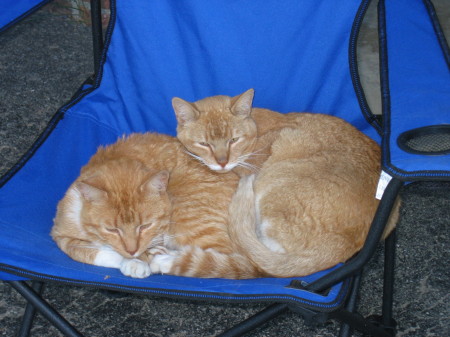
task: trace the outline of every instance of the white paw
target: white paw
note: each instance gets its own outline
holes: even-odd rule
[[[151,272],[154,273],[158,273],[165,274],[169,273],[172,268],[174,260],[175,260],[175,256],[166,254],[162,254],[158,255],[155,255],[152,260],[150,264]]]
[[[128,276],[135,278],[143,278],[147,277],[151,274],[151,270],[149,264],[145,262],[138,259],[124,259],[120,267],[121,272],[125,275]]]
[[[104,247],[99,248],[94,261],[93,264],[97,266],[113,268],[119,268],[122,263],[124,259],[124,257],[115,251],[111,248],[107,246],[102,246]]]

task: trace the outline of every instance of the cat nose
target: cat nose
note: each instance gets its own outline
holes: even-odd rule
[[[227,165],[228,161],[229,160],[225,157],[219,157],[221,158],[217,158],[216,160],[219,165],[223,168]]]
[[[128,253],[132,256],[134,256],[136,254],[137,250],[138,249],[126,249],[127,253]]]

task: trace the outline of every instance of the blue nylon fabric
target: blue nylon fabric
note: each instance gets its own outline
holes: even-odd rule
[[[0,189],[0,230],[2,234],[0,238],[0,264],[4,263],[31,270],[35,268],[40,268],[41,264],[53,259],[54,244],[49,234],[57,203],[63,196],[68,187],[79,174],[80,168],[87,163],[91,155],[95,152],[98,145],[112,143],[117,139],[117,135],[82,116],[77,117],[71,116],[64,119],[57,125],[43,146],[39,147],[34,155],[20,171]],[[35,266],[23,262],[28,259],[35,261]]]
[[[0,32],[29,14],[35,9],[39,8],[43,4],[44,4],[50,0],[41,1],[43,0],[0,0]]]
[[[343,284],[333,287],[329,294],[323,296],[296,289],[286,288],[294,278],[280,279],[231,280],[186,278],[163,275],[154,275],[145,279],[135,279],[122,275],[118,269],[103,268],[76,262],[61,251],[49,235],[57,203],[63,196],[71,182],[78,176],[80,167],[86,164],[90,157],[95,152],[98,145],[107,145],[115,141],[120,134],[84,115],[70,114],[61,121],[45,142],[21,170],[0,189],[0,265],[0,280],[21,280],[27,277],[33,278],[42,276],[46,279],[64,281],[65,279],[97,286],[111,286],[126,290],[135,290],[160,294],[165,290],[203,292],[212,298],[224,299],[241,295],[250,296],[265,300],[280,298],[301,301],[305,300],[318,302],[325,306],[333,306]],[[326,272],[320,272],[300,279],[310,282],[320,277]],[[23,271],[25,274],[14,275]]]
[[[115,29],[110,45],[100,88],[71,110],[96,116],[112,127],[126,132],[139,131],[156,131],[175,135],[176,122],[170,100],[174,95],[192,101],[211,95],[236,95],[250,88],[256,89],[254,105],[283,112],[298,111],[309,111],[331,114],[344,118],[378,141],[378,135],[362,116],[352,85],[348,63],[348,45],[351,26],[359,5],[358,1],[333,2],[327,1],[285,1],[282,7],[276,0],[264,1],[263,7],[259,1],[119,1]]]
[[[386,4],[387,38],[388,44],[389,79],[391,104],[390,121],[390,126],[385,145],[389,146],[385,151],[383,162],[390,172],[402,177],[410,177],[419,176],[426,177],[445,176],[450,177],[450,155],[434,155],[430,156],[407,153],[398,147],[397,138],[403,132],[423,126],[450,124],[450,71],[446,63],[424,4],[419,0],[388,0]],[[447,171],[439,174],[433,171]]]
[[[135,132],[154,131],[175,135],[176,122],[170,103],[171,97],[178,96],[191,101],[215,94],[236,95],[251,87],[256,89],[255,105],[281,111],[308,111],[332,114],[346,119],[376,140],[378,135],[362,116],[353,90],[348,67],[348,41],[353,20],[359,5],[358,1],[285,1],[281,7],[279,1],[267,0],[263,3],[252,1],[119,1],[117,18],[107,53],[99,87],[87,95],[65,112],[65,117],[28,162],[0,191],[0,270],[16,273],[21,269],[29,271],[23,277],[44,274],[48,277],[67,278],[99,285],[114,285],[118,287],[159,288],[171,290],[202,291],[210,294],[255,295],[261,299],[272,295],[320,302],[322,306],[335,301],[342,284],[337,285],[325,296],[286,287],[291,279],[214,280],[155,275],[143,280],[125,277],[117,270],[82,264],[72,260],[58,249],[49,234],[58,201],[98,146],[113,143],[120,135]],[[321,276],[322,272],[303,278],[309,282]]]
[[[343,284],[337,285],[325,296],[285,287],[295,278],[279,279],[232,280],[187,278],[164,275],[154,275],[145,279],[135,279],[122,275],[118,269],[103,268],[76,262],[61,251],[49,235],[57,203],[63,196],[67,188],[78,175],[80,167],[85,164],[96,150],[97,145],[106,145],[115,141],[119,135],[110,129],[82,115],[73,114],[64,118],[57,126],[43,146],[39,148],[32,158],[0,191],[0,270],[0,277],[4,280],[21,280],[27,277],[41,277],[45,279],[83,283],[98,286],[111,286],[126,290],[135,290],[160,294],[164,291],[182,291],[203,292],[212,298],[224,299],[241,295],[250,296],[261,299],[269,299],[282,298],[300,301],[305,300],[319,302],[325,307],[332,306]],[[316,279],[326,272],[320,272],[300,279],[310,282]],[[14,275],[23,271],[25,274]]]

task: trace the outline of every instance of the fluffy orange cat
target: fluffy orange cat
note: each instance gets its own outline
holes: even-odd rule
[[[251,89],[236,97],[214,96],[190,103],[178,98],[173,98],[173,105],[178,121],[177,133],[179,139],[191,154],[215,172],[237,171],[240,175],[254,173],[248,177],[243,176],[230,208],[230,235],[256,265],[269,274],[281,277],[302,276],[327,268],[347,260],[362,248],[378,203],[375,197],[376,186],[380,173],[380,148],[376,143],[345,121],[328,115],[307,113],[292,113],[285,115],[265,109],[252,108],[253,90]],[[398,202],[385,233],[390,233],[398,217]]]
[[[120,269],[124,275],[141,278],[160,272],[177,275],[201,277],[250,278],[266,275],[253,265],[249,259],[237,252],[228,236],[228,208],[239,179],[232,173],[224,175],[212,172],[196,161],[192,161],[178,141],[172,137],[155,134],[134,134],[98,151],[81,171],[80,175],[70,187],[58,207],[51,234],[61,249],[75,260],[94,265]]]

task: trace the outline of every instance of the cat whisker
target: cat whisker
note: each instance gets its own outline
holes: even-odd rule
[[[203,158],[187,150],[184,150],[185,153],[191,156],[195,159],[199,161],[202,165],[207,166],[208,166],[206,162],[205,162]]]
[[[254,154],[256,154],[260,152],[264,151],[268,148],[272,146],[269,144],[267,144],[267,145],[255,150],[253,153]],[[265,154],[261,154],[259,155],[264,155],[269,156],[269,154],[267,153]]]
[[[250,164],[246,161],[249,159],[250,159],[255,156],[263,156],[263,154],[259,154],[253,155],[249,154],[251,155],[244,155],[237,158],[237,162],[239,163],[243,163],[251,165],[252,165],[254,164]]]
[[[268,145],[262,147],[258,149],[256,149],[252,152],[248,154],[251,155],[257,154],[261,155],[269,155],[267,154],[260,154],[259,152],[266,150],[266,148],[270,146],[270,144],[266,144]]]
[[[260,168],[260,167],[250,164],[246,162],[241,162],[241,161],[237,163],[237,167],[238,166],[248,169],[253,172],[255,173],[259,172]]]
[[[256,153],[250,153],[248,154],[240,156],[242,157],[246,157],[261,156],[269,156],[269,154],[264,154],[260,153],[262,154]]]
[[[69,247],[74,248],[90,249],[94,249],[98,250],[99,248],[99,246],[94,244],[93,245],[81,244],[70,244]]]
[[[238,157],[239,162],[240,161],[244,161],[249,158],[259,156],[264,156],[268,157],[270,155],[267,153],[257,153],[264,150],[264,148],[259,149],[251,153],[245,154],[242,155]]]

